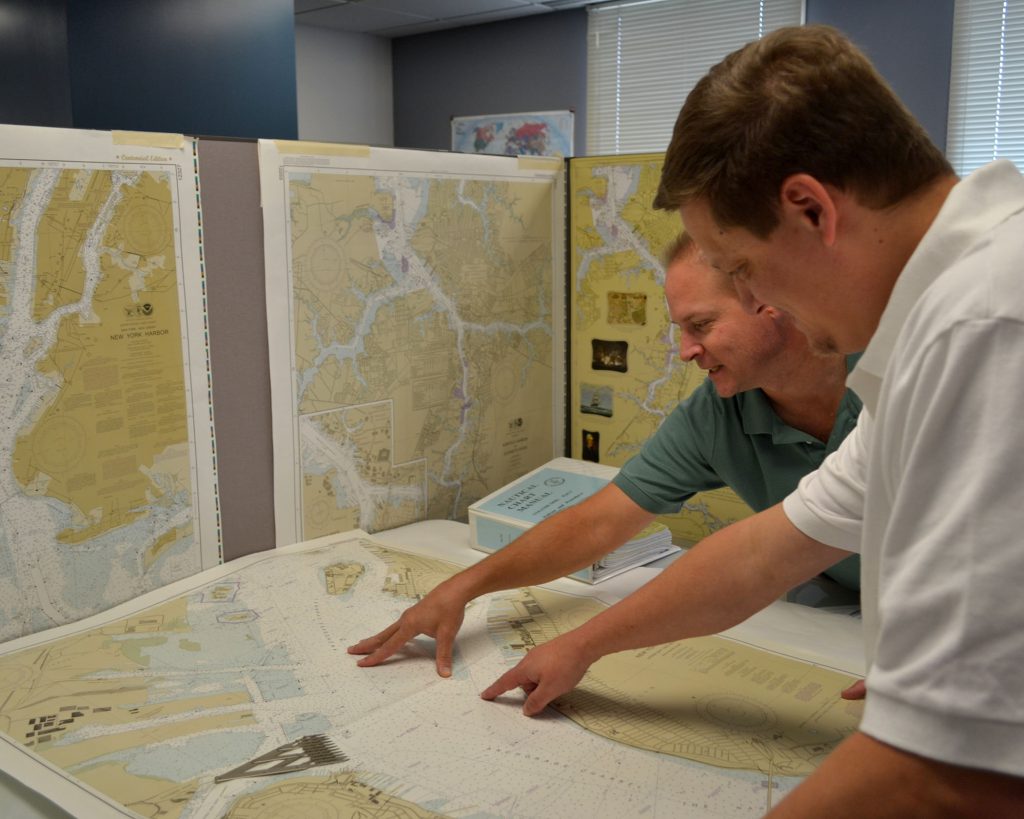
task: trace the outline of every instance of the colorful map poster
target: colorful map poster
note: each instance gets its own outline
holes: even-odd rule
[[[0,639],[8,639],[82,618],[219,562],[220,547],[197,183],[193,141],[177,135],[95,132],[0,126],[0,419]]]
[[[279,545],[356,527],[375,532],[423,519],[465,519],[468,505],[559,454],[563,443],[563,396],[562,161],[549,159],[472,156],[320,144],[260,142],[261,178],[264,215],[274,434],[277,539]]]
[[[696,365],[679,360],[678,337],[666,311],[661,253],[682,227],[677,215],[653,210],[651,206],[661,170],[662,154],[578,158],[570,161],[570,233],[572,381],[570,395],[572,455],[619,467],[636,454],[672,410],[703,381],[704,375]],[[692,543],[752,512],[729,488],[694,495],[679,514],[664,517],[678,544]]]
[[[453,117],[451,122],[452,132],[452,151],[464,153],[480,153],[515,156],[522,155],[569,157],[573,155],[573,131],[574,115],[572,111],[552,111],[527,113]]]
[[[573,628],[603,609],[597,599],[552,588],[524,588],[484,595],[467,608],[449,679],[436,676],[430,641],[417,641],[381,668],[359,669],[344,647],[393,621],[398,613],[458,569],[424,550],[385,545],[359,531],[248,556],[176,583],[91,619],[0,647],[0,769],[80,816],[179,819],[282,817],[631,817],[635,816],[758,817],[788,793],[858,724],[862,706],[839,698],[851,675],[717,636],[610,655],[594,665],[577,688],[539,719],[524,718],[518,691],[486,703],[478,694],[533,647]]]

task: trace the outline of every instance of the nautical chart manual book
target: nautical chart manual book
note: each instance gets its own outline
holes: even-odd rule
[[[618,470],[614,467],[564,457],[557,458],[469,506],[469,520],[473,547],[486,552],[494,552],[506,546],[532,526],[564,509],[576,504],[593,494],[609,483]],[[645,564],[680,550],[671,543],[671,532],[662,524],[654,521],[622,546],[591,565],[568,576],[589,583],[596,583],[614,576],[628,569]]]

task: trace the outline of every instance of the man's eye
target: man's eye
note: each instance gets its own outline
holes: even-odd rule
[[[704,332],[710,325],[710,321],[705,320],[691,323],[692,330],[695,332]]]
[[[729,271],[728,276],[732,279],[737,279],[742,280],[747,277],[748,267],[746,263],[743,263],[734,268]]]

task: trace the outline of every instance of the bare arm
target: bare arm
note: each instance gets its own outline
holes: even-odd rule
[[[357,662],[362,667],[381,664],[417,634],[427,634],[437,640],[436,661],[440,676],[450,676],[454,640],[462,621],[465,604],[482,594],[499,590],[543,583],[578,570],[618,547],[655,517],[641,508],[614,484],[609,484],[594,495],[538,524],[505,548],[442,583],[386,629],[349,647],[349,653],[369,655]]]
[[[940,762],[915,755],[878,741],[863,733],[857,733],[838,747],[813,774],[768,815],[773,819],[808,819],[826,816],[832,819],[858,819],[868,814],[876,819],[899,819],[910,816],[925,819],[972,816],[985,817],[1007,817],[1024,815],[1024,779]]]
[[[849,554],[822,544],[799,532],[787,519],[780,504],[728,527],[705,539],[642,588],[576,629],[532,650],[522,661],[481,694],[487,700],[520,686],[530,693],[522,711],[529,716],[540,712],[551,700],[574,687],[591,664],[606,654],[695,636],[716,633],[740,622],[770,603],[787,590]]]

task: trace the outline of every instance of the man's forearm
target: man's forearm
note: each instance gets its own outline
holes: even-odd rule
[[[704,540],[632,595],[581,626],[574,634],[574,641],[590,662],[606,654],[690,637],[716,633],[737,624],[775,600],[794,585],[813,576],[849,553],[816,542],[793,527],[779,505],[725,528]]]
[[[427,634],[437,640],[436,663],[440,676],[451,676],[455,636],[462,624],[465,604],[484,593],[548,581],[579,568],[617,547],[653,518],[611,483],[586,500],[539,524],[507,547],[443,582],[385,629],[348,647],[349,654],[364,655],[358,665],[368,668],[383,663],[417,634]]]
[[[480,694],[489,701],[519,686],[529,693],[522,712],[529,716],[539,713],[555,698],[576,686],[591,664],[607,654],[718,632],[747,618],[799,581],[808,579],[849,553],[820,544],[793,527],[779,505],[724,529],[705,539],[642,588],[577,628],[533,649],[516,665]]]
[[[878,741],[858,732],[840,745],[817,770],[770,814],[771,819],[814,819],[825,816],[835,819],[858,819],[867,815],[879,819],[900,819],[911,816],[932,819],[940,817],[1007,817],[1024,815],[1024,779],[951,765],[915,755]]]
[[[455,576],[446,583],[468,601],[488,592],[539,584],[564,576],[588,565],[621,545],[655,517],[641,508],[612,483],[594,495],[534,526],[508,546]]]

